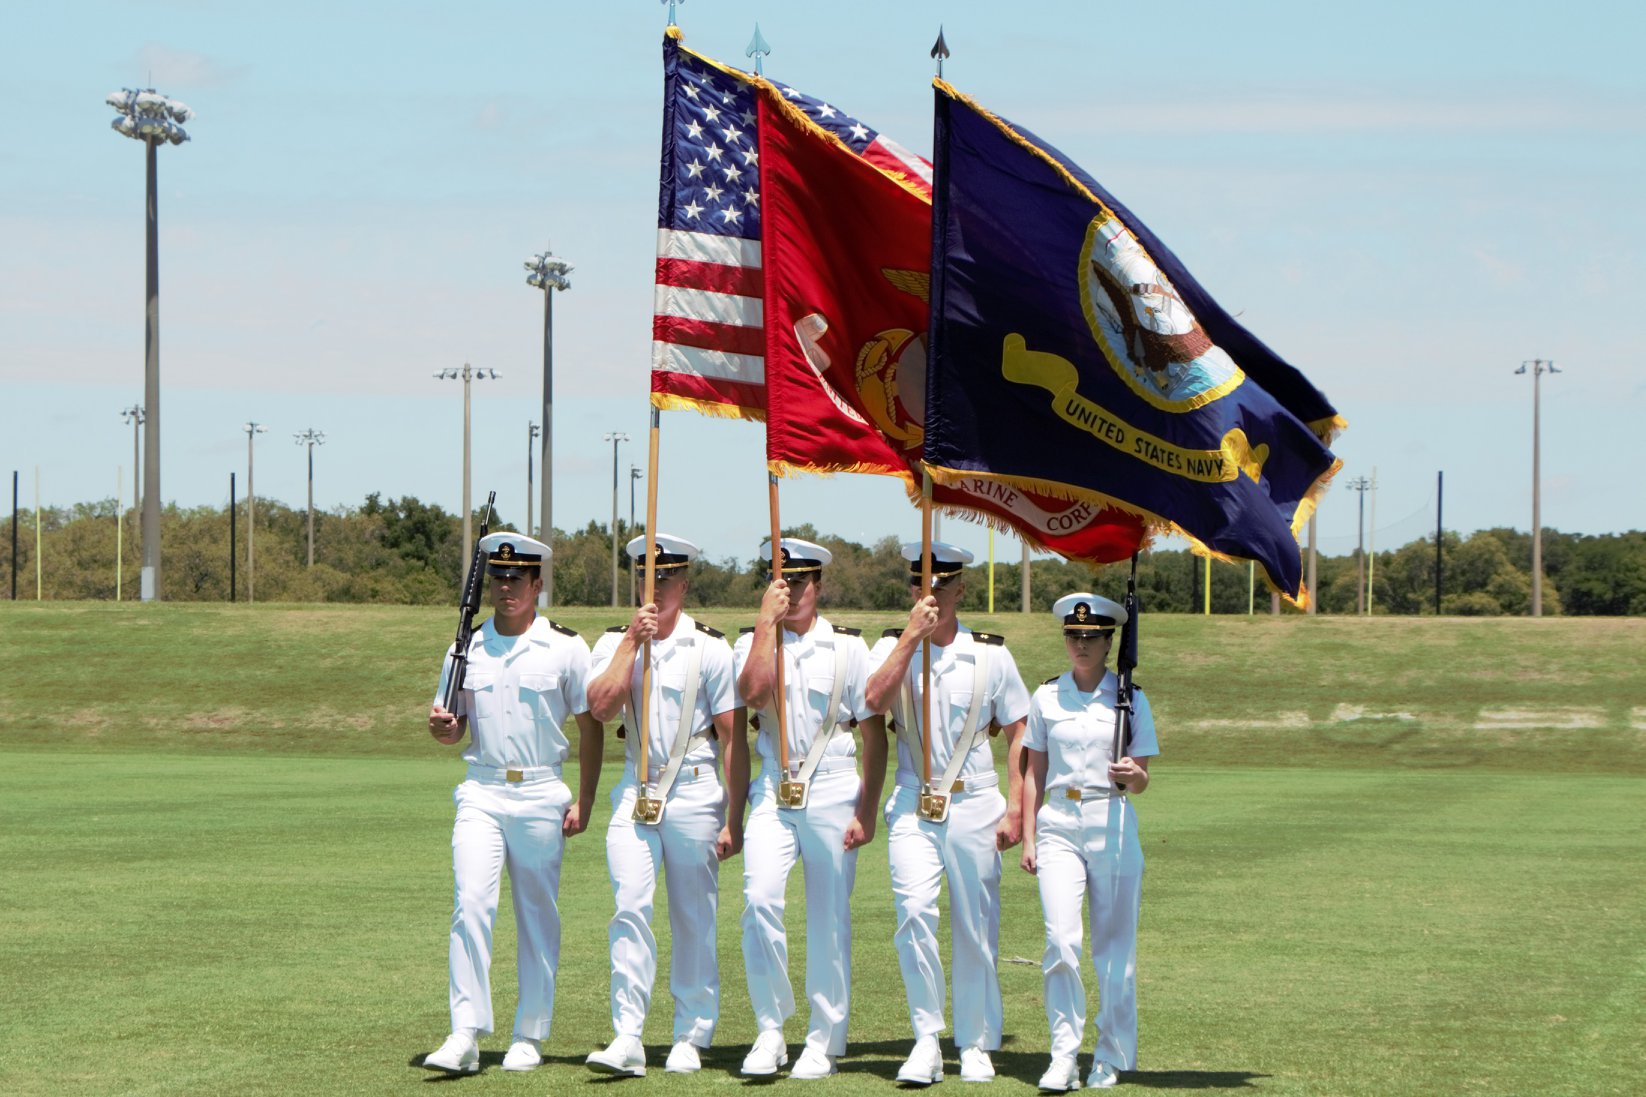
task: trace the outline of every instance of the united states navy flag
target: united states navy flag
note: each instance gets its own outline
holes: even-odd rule
[[[1302,566],[1296,536],[1338,465],[1326,442],[1346,424],[1308,381],[1227,315],[1141,222],[1083,171],[1037,137],[988,112],[939,79],[937,86],[930,365],[926,399],[925,462],[939,484],[980,478],[1139,514],[1153,530],[1177,533],[1219,558],[1256,560],[1273,588],[1300,602]]]

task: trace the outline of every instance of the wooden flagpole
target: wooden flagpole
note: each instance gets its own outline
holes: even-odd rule
[[[777,744],[781,782],[790,781],[788,735],[785,713],[785,672],[782,640],[785,623],[780,619],[775,628],[775,651],[773,713],[777,726],[772,730]],[[781,548],[778,482],[776,474],[768,471],[769,506],[771,530],[772,579],[783,578]]]
[[[659,453],[660,411],[654,407],[651,412],[648,459],[645,563],[644,604],[651,604],[655,597],[655,573],[658,457]],[[651,642],[648,638],[643,647],[642,683],[638,735],[638,796],[647,797],[650,784],[649,737],[649,709],[652,674]]]
[[[922,781],[927,791],[931,792],[931,767],[932,744],[931,725],[931,644],[929,634],[922,642],[922,703],[921,726],[923,754],[922,761]],[[929,472],[923,468],[922,491],[922,571],[921,598],[932,593],[932,480]]]

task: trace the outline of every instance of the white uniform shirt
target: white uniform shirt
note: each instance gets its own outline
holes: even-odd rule
[[[833,626],[819,614],[811,630],[802,636],[784,628],[782,643],[784,663],[785,709],[789,731],[788,754],[791,767],[797,771],[822,725],[833,688],[838,646],[845,649],[844,681],[835,715],[836,728],[824,753],[823,758],[855,757],[855,737],[849,732],[849,722],[877,715],[868,707],[865,695],[869,655],[867,646],[860,636],[835,631]],[[763,773],[779,773],[775,713],[761,710],[756,750],[763,763]],[[754,633],[742,633],[733,650],[734,673],[740,677],[749,659]]]
[[[588,644],[578,635],[557,630],[539,614],[521,636],[505,636],[498,633],[490,617],[471,636],[464,685],[457,701],[457,715],[468,715],[469,740],[461,754],[465,761],[495,768],[516,768],[561,765],[568,753],[568,742],[563,729],[567,717],[589,711],[585,691],[590,669]],[[434,702],[441,702],[451,673],[453,647],[447,654]]]
[[[971,703],[977,653],[987,648],[990,661],[978,726],[985,729],[991,722],[1003,728],[1027,716],[1031,699],[1007,647],[974,642],[971,630],[961,625],[953,643],[945,647],[932,644],[932,746],[931,771],[934,782],[943,772],[964,730]],[[970,780],[996,772],[988,734],[980,734],[959,772],[959,779]],[[920,646],[911,657],[905,681],[910,688],[913,742],[920,743],[922,667]],[[919,786],[923,759],[910,754],[902,733],[898,737],[897,784]],[[898,639],[885,635],[869,653],[869,675],[886,662]],[[897,716],[898,694],[893,700],[892,716]]]
[[[1066,672],[1057,679],[1035,689],[1023,747],[1047,753],[1046,790],[1047,799],[1064,794],[1065,790],[1104,789],[1112,787],[1106,770],[1113,756],[1117,675],[1109,670],[1094,693],[1081,693],[1075,686],[1072,672]],[[1134,758],[1153,757],[1159,753],[1150,704],[1142,691],[1134,688],[1132,728],[1127,755]]]
[[[648,749],[651,781],[665,768],[680,728],[680,718],[692,646],[701,646],[702,654],[690,730],[694,737],[683,759],[682,766],[712,765],[718,756],[720,744],[710,735],[696,735],[711,726],[713,717],[741,706],[733,674],[731,649],[724,639],[699,630],[693,618],[682,612],[668,638],[651,642],[652,670],[651,695],[648,711]],[[638,730],[631,721],[639,719],[638,696],[642,682],[644,647],[635,655],[628,699],[626,753],[629,774],[636,774],[635,762],[639,744]],[[598,677],[607,669],[624,635],[620,629],[605,632],[595,644],[591,658],[590,677]]]

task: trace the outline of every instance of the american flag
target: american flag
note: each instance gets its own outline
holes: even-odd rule
[[[709,414],[764,419],[766,406],[759,147],[754,76],[718,63],[681,46],[672,28],[664,43],[665,90],[653,337],[652,403],[660,408],[687,407]],[[787,101],[865,160],[930,198],[932,177],[930,164],[827,102],[774,82]]]

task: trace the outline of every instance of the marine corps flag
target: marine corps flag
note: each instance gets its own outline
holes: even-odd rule
[[[1135,216],[1056,150],[937,81],[931,374],[927,391],[925,460],[936,482],[949,484],[979,480],[1098,505],[1118,505],[1222,558],[1255,559],[1273,587],[1295,600],[1301,597],[1301,559],[1295,533],[1306,523],[1317,495],[1339,466],[1325,442],[1346,424],[1307,380],[1228,316]]]
[[[917,494],[925,436],[926,343],[931,261],[931,209],[928,190],[919,179],[897,179],[867,164],[781,89],[765,86],[758,96],[765,289],[768,466],[776,472],[864,472],[899,476]],[[1072,559],[1106,563],[1130,556],[1144,535],[1138,516],[983,478],[961,476],[933,490],[936,505],[980,517]]]

